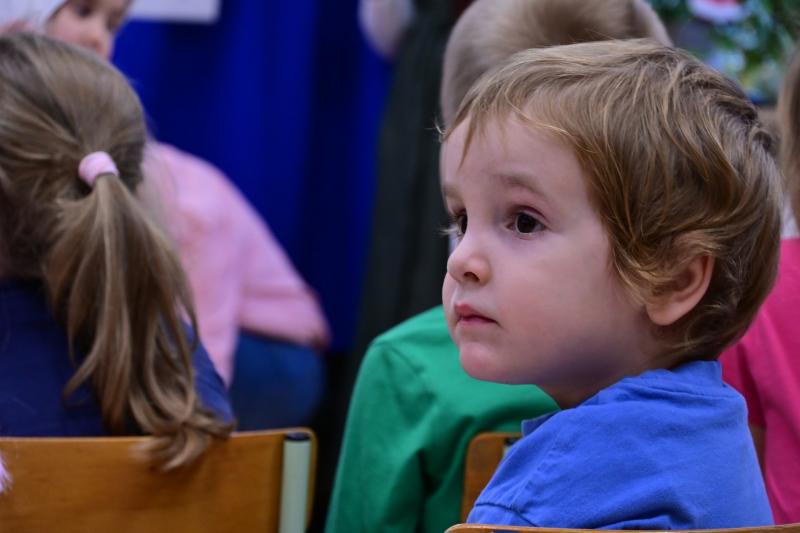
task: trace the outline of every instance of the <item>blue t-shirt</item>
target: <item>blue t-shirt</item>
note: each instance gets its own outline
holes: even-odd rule
[[[70,359],[66,335],[49,310],[44,288],[39,284],[3,280],[0,284],[0,436],[102,436],[108,433],[104,426],[100,406],[90,387],[84,384],[64,403],[61,396],[66,384],[75,372],[75,367]],[[234,420],[224,385],[203,348],[199,347],[193,354],[197,390],[203,404],[225,421]]]
[[[574,408],[523,422],[523,438],[513,446],[467,518],[472,523],[568,528],[617,529],[699,529],[771,525],[773,521],[747,421],[744,398],[721,381],[721,368],[718,362],[696,361],[669,370],[661,369],[623,379]]]

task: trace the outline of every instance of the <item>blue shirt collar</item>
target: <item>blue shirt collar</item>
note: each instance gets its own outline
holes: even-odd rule
[[[613,385],[600,391],[580,404],[576,408],[589,403],[597,403],[599,394],[614,388],[625,382],[632,380],[664,384],[678,389],[685,388],[695,388],[699,386],[725,386],[722,380],[722,370],[719,362],[698,360],[685,363],[670,369],[664,368],[649,370],[637,376],[626,377]],[[532,419],[522,421],[522,432],[525,437],[532,433],[559,412],[555,411]]]

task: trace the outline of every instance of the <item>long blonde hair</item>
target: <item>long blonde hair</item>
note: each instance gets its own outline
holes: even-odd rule
[[[202,406],[195,389],[191,355],[197,338],[189,339],[181,317],[186,316],[196,332],[196,321],[185,276],[168,238],[156,227],[134,194],[143,179],[141,166],[147,131],[140,102],[123,76],[107,63],[71,46],[41,36],[18,34],[0,36],[0,252],[5,277],[43,280],[56,318],[65,328],[77,368],[64,390],[64,400],[81,385],[88,382],[96,393],[107,429],[114,434],[129,433],[131,424],[156,437],[147,448],[147,455],[169,469],[188,463],[204,451],[213,437],[226,437],[231,428]],[[77,176],[81,158],[94,151],[109,152],[119,170],[119,176],[102,175],[92,189]]]

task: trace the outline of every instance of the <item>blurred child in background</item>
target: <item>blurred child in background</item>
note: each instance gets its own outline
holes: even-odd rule
[[[724,379],[739,390],[747,400],[751,430],[761,462],[766,486],[776,523],[781,524],[800,522],[800,406],[800,365],[797,358],[800,353],[800,334],[797,327],[797,310],[800,305],[800,245],[795,222],[800,211],[800,53],[796,52],[786,72],[778,107],[781,137],[780,157],[787,185],[788,197],[777,283],[745,336],[722,356]]]

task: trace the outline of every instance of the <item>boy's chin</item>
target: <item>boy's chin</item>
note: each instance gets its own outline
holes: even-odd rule
[[[520,375],[514,376],[512,371],[502,365],[502,359],[495,353],[480,346],[468,345],[459,348],[460,363],[465,372],[472,377],[478,380],[510,384],[519,384],[525,382]]]

